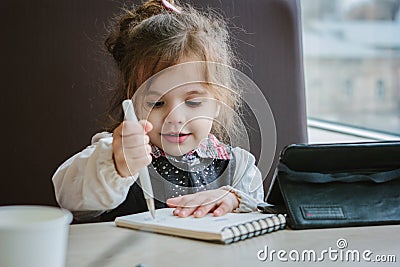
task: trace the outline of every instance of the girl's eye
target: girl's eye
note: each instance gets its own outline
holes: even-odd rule
[[[153,102],[147,102],[147,106],[151,108],[156,108],[160,107],[164,105],[164,101],[157,101]]]
[[[197,107],[201,105],[203,103],[199,100],[187,100],[185,101],[186,105],[188,105],[190,107]]]

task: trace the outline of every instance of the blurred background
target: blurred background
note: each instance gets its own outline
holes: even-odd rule
[[[302,7],[304,60],[305,68],[306,93],[308,118],[326,121],[365,129],[400,136],[400,0],[301,0]]]

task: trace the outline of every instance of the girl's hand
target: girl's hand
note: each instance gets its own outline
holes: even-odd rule
[[[235,194],[225,190],[221,189],[214,190],[209,190],[196,193],[173,198],[167,200],[167,205],[170,207],[176,208],[173,213],[175,215],[181,217],[186,217],[192,215],[199,218],[205,216],[208,212],[213,212],[214,216],[220,216],[225,214],[231,212],[239,206],[239,201]]]
[[[134,175],[142,168],[150,164],[152,160],[150,153],[151,152],[151,148],[149,144],[149,137],[147,134],[153,127],[150,122],[143,120],[138,123],[127,121],[122,122],[113,132],[113,143],[112,143],[114,163],[117,171],[121,177],[126,177]]]

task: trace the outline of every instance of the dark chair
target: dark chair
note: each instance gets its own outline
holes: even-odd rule
[[[39,0],[34,2],[27,0],[4,0],[2,4],[3,15],[0,19],[3,26],[1,48],[2,54],[1,67],[3,99],[2,109],[3,121],[2,140],[4,141],[2,167],[3,173],[0,182],[0,205],[11,204],[41,204],[56,205],[51,177],[61,163],[90,143],[90,137],[101,129],[101,122],[106,104],[102,95],[108,78],[107,61],[101,49],[105,31],[104,25],[117,9],[117,2],[90,0],[85,1],[71,0],[54,1],[50,0]]]
[[[0,19],[3,26],[3,40],[0,45],[3,56],[1,69],[3,92],[2,103],[4,152],[6,159],[2,161],[3,176],[0,180],[0,205],[11,204],[41,204],[56,205],[51,178],[57,167],[65,160],[89,144],[91,135],[101,130],[106,103],[103,94],[112,78],[108,70],[110,62],[101,49],[107,22],[120,6],[119,1],[97,0],[78,1],[74,0],[55,1],[49,0],[30,1],[26,0],[3,0],[2,5],[3,14]],[[231,24],[244,29],[234,31],[238,53],[245,64],[238,68],[250,77],[263,92],[271,107],[277,127],[277,143],[274,167],[281,149],[287,144],[307,142],[305,101],[302,58],[300,7],[298,0],[194,0],[189,2],[201,7],[210,6],[218,9],[230,20]],[[251,150],[257,159],[260,154],[260,137],[259,128],[252,113],[246,114],[250,125]],[[265,190],[269,188],[273,171],[265,179]],[[271,202],[276,201],[272,194]]]

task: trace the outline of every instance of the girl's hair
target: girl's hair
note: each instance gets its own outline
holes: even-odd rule
[[[207,62],[215,62],[222,65],[232,66],[234,59],[226,23],[219,15],[212,11],[200,12],[189,5],[178,5],[172,0],[167,0],[181,12],[168,9],[163,5],[162,0],[150,0],[139,6],[134,6],[130,9],[124,8],[116,20],[105,43],[107,49],[113,57],[119,70],[119,84],[112,91],[112,95],[108,113],[111,120],[110,126],[107,130],[112,131],[123,119],[121,104],[124,99],[130,99],[143,82],[158,72],[177,63],[184,57],[195,57]],[[219,123],[214,123],[211,132],[223,142],[228,142],[232,137],[238,138],[239,134],[235,125],[238,118],[237,114],[240,108],[240,95],[238,91],[232,91],[235,81],[231,71],[220,71],[215,78],[231,89],[218,86],[208,85],[215,97],[224,104],[217,119]]]

